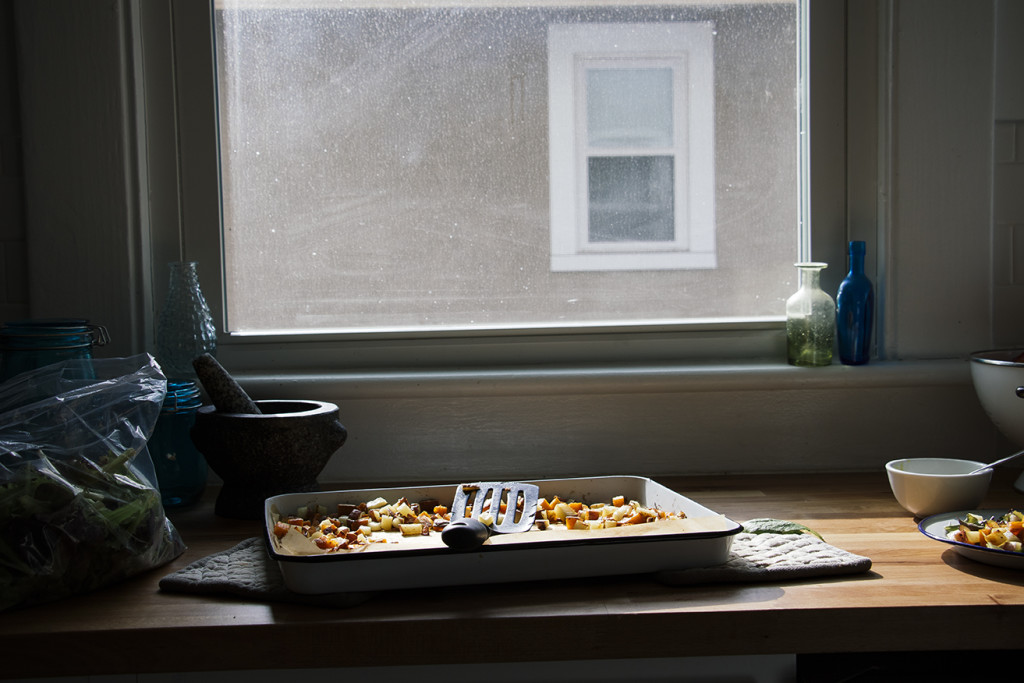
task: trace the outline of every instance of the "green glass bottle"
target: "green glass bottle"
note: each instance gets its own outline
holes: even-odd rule
[[[786,302],[787,361],[791,365],[809,367],[826,366],[832,363],[836,313],[835,301],[820,287],[820,273],[828,264],[820,262],[803,262],[795,264],[799,274],[799,288]]]

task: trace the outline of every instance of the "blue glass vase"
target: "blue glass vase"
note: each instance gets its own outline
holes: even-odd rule
[[[842,364],[851,365],[867,364],[870,356],[874,306],[873,286],[864,271],[865,241],[850,241],[849,246],[849,271],[839,288],[837,295],[837,331],[839,359]]]
[[[168,380],[196,381],[197,377],[193,365],[193,360],[205,353],[216,354],[216,332],[210,310],[200,287],[196,262],[173,262],[169,264],[169,286],[164,306],[159,315],[156,332],[156,358]]]

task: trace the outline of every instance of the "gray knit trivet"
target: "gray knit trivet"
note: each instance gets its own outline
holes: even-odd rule
[[[161,590],[171,592],[231,595],[264,601],[294,602],[332,607],[352,606],[365,601],[373,594],[362,592],[310,595],[295,593],[287,589],[277,563],[268,554],[265,541],[259,538],[250,538],[227,550],[202,558],[177,571],[162,578],[159,584]]]
[[[734,537],[729,558],[724,564],[712,567],[662,571],[657,574],[658,580],[666,584],[677,585],[726,582],[730,583],[776,581],[865,573],[871,568],[871,559],[835,547],[813,536],[805,534],[753,534],[742,532]]]
[[[671,585],[686,585],[706,583],[750,583],[866,573],[871,567],[871,559],[836,548],[810,535],[762,534],[739,533],[734,538],[729,558],[724,564],[711,567],[660,571],[655,576],[660,582]],[[332,607],[352,606],[366,601],[373,594],[364,592],[309,595],[294,593],[286,588],[278,564],[269,556],[262,538],[250,538],[225,551],[205,557],[161,579],[160,590],[171,592],[230,595],[262,601],[294,602]]]

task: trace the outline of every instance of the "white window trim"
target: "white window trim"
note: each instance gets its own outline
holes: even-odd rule
[[[551,207],[551,270],[557,271],[696,269],[716,267],[715,220],[713,36],[715,28],[711,22],[647,24],[554,24],[548,29],[549,156]],[[666,151],[675,157],[676,238],[673,242],[593,244],[588,241],[588,202],[586,162],[592,151],[586,141],[586,67],[615,64],[622,66],[649,65],[670,66],[673,72],[674,146],[663,150],[636,150],[640,155]],[[631,150],[615,150],[612,154],[623,154]]]

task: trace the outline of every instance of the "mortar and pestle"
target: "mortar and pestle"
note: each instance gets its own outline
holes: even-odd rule
[[[317,478],[330,458],[345,442],[348,432],[338,419],[339,410],[335,404],[311,400],[253,400],[210,354],[204,354],[193,361],[193,366],[212,403],[198,409],[191,433],[192,440],[211,468],[224,482],[215,504],[215,513],[219,516],[242,519],[263,519],[265,499],[278,494],[319,490]]]

